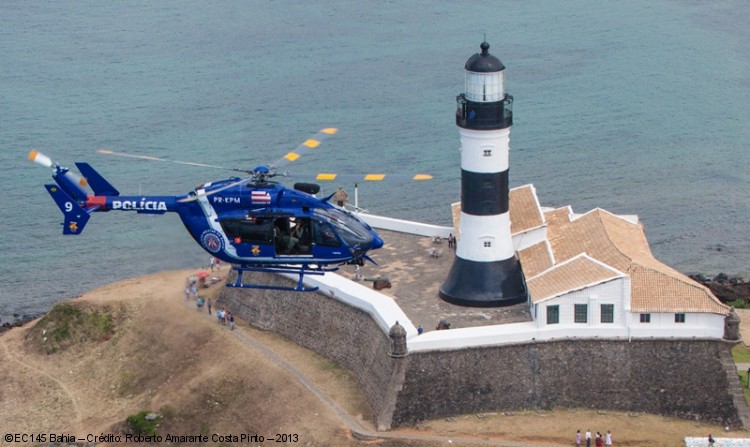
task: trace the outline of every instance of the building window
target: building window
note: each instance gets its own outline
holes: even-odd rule
[[[675,323],[685,323],[685,314],[683,313],[676,313],[675,316]]]
[[[587,323],[587,304],[574,304],[574,323]]]
[[[559,305],[555,305],[551,306],[547,306],[547,324],[558,324],[559,322]]]
[[[601,323],[614,323],[614,304],[601,304]]]
[[[491,157],[492,155],[492,150],[485,149],[483,152],[483,156],[486,157]]]
[[[650,323],[650,314],[640,314],[640,322],[643,323]]]
[[[485,241],[483,244],[485,248],[491,248],[492,244],[491,241]]]

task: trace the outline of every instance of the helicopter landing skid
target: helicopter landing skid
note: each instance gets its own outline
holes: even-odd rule
[[[317,291],[320,287],[305,287],[303,283],[304,275],[323,275],[327,272],[332,272],[338,270],[338,267],[325,267],[321,266],[311,267],[307,264],[304,264],[299,267],[284,265],[255,266],[239,265],[232,266],[233,270],[237,271],[237,277],[235,281],[226,283],[225,287],[275,290],[290,291],[312,292]],[[299,274],[299,279],[296,287],[291,287],[255,284],[244,284],[242,281],[243,272],[255,272],[282,273]]]

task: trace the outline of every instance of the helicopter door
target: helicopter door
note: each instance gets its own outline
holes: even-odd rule
[[[310,218],[293,218],[277,218],[274,225],[275,238],[274,239],[277,255],[299,255],[308,256],[312,254],[312,240],[310,228]]]

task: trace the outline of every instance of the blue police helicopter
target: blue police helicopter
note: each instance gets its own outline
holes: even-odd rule
[[[178,213],[190,235],[202,248],[213,256],[232,265],[237,274],[236,281],[226,283],[227,287],[256,288],[301,291],[315,291],[318,287],[306,287],[303,283],[304,274],[321,275],[343,264],[363,265],[365,260],[372,261],[367,252],[383,247],[383,240],[369,225],[345,209],[328,203],[333,195],[320,199],[315,197],[321,188],[316,183],[297,183],[290,189],[270,179],[283,174],[277,170],[288,163],[296,160],[305,152],[320,145],[323,139],[338,132],[336,128],[325,128],[274,163],[247,170],[100,150],[104,154],[244,172],[250,175],[243,178],[235,177],[199,185],[195,190],[180,196],[124,196],[88,163],[75,162],[81,176],[53,162],[49,157],[33,149],[29,154],[30,160],[54,170],[52,176],[56,184],[45,184],[46,188],[64,215],[63,235],[76,235],[81,233],[93,212],[128,211],[144,214]],[[251,271],[299,274],[299,279],[295,287],[271,286],[243,282],[242,273]],[[317,174],[316,180],[335,180],[336,174]],[[381,174],[367,174],[361,180],[381,180],[385,176]],[[413,180],[430,180],[430,175],[418,174]],[[86,186],[93,190],[93,195],[87,193]]]

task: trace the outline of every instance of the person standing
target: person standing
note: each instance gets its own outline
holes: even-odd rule
[[[595,443],[596,447],[602,447],[603,445],[602,441],[602,437],[600,433],[598,431],[596,434]]]
[[[344,207],[345,205],[348,201],[348,193],[340,186],[337,192],[334,194],[333,199],[335,204],[340,207]]]
[[[216,258],[212,256],[210,259],[209,263],[209,267],[212,272],[214,271],[216,263]]]
[[[450,233],[448,237],[448,247],[450,248],[454,248],[455,237],[454,237],[452,233]]]
[[[587,429],[586,433],[585,434],[586,447],[591,447],[591,434],[590,429]]]
[[[612,441],[611,432],[608,430],[605,436],[605,445],[608,446],[612,446]]]
[[[575,437],[575,442],[577,447],[580,447],[581,443],[581,435],[580,430],[577,430]]]
[[[209,315],[211,315],[212,302],[210,297],[209,299],[208,297],[207,303],[207,307]]]

